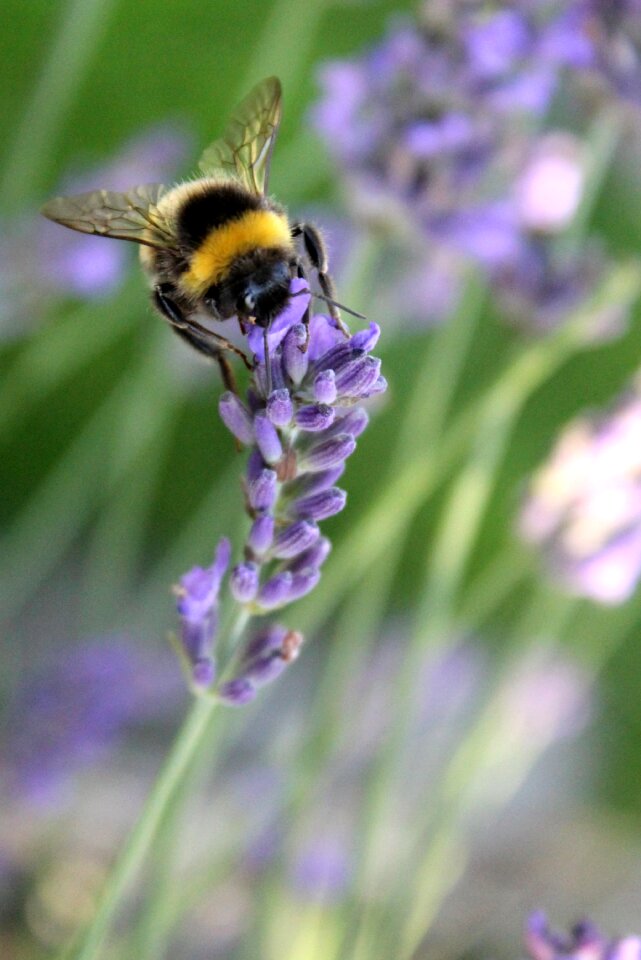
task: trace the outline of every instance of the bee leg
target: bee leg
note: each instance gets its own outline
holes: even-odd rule
[[[322,293],[328,298],[328,310],[330,315],[344,335],[349,336],[349,332],[343,323],[338,308],[331,301],[335,299],[334,285],[328,270],[328,257],[326,248],[319,230],[312,224],[302,222],[292,225],[292,237],[302,237],[305,252],[309,261],[316,272]]]
[[[223,381],[227,389],[235,393],[238,392],[234,376],[228,360],[224,355],[225,351],[233,353],[240,357],[247,368],[251,370],[252,366],[245,354],[227,339],[218,334],[203,327],[195,321],[184,316],[175,301],[168,297],[161,287],[155,287],[153,294],[153,301],[159,311],[171,325],[175,332],[195,349],[219,364]]]
[[[187,320],[174,300],[167,296],[168,290],[168,284],[154,286],[152,297],[154,305],[161,314],[170,324],[176,328],[185,328],[187,325]]]
[[[310,332],[311,299],[301,319],[301,323],[304,325],[306,333],[306,339],[304,344],[299,348],[303,353],[307,352],[309,344]],[[298,257],[290,261],[290,269],[292,278],[297,278],[307,280],[307,275],[304,266]]]

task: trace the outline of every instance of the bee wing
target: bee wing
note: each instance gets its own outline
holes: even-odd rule
[[[154,247],[166,249],[175,245],[174,233],[166,219],[158,210],[158,202],[167,189],[160,185],[143,185],[124,193],[98,190],[74,196],[54,198],[40,210],[45,217],[80,232],[128,240]]]
[[[240,104],[233,113],[223,137],[213,142],[204,152],[199,163],[200,170],[207,176],[225,175],[238,179],[253,193],[262,195],[266,192],[271,156],[281,117],[282,93],[280,81],[275,77],[269,77],[258,84]]]

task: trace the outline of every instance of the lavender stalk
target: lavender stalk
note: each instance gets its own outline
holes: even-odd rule
[[[330,550],[329,540],[321,535],[319,523],[344,509],[347,494],[335,485],[369,418],[358,402],[387,389],[378,360],[369,354],[380,334],[376,324],[347,337],[327,315],[312,315],[308,332],[301,322],[309,306],[309,295],[300,295],[277,317],[268,336],[268,357],[264,353],[261,329],[251,330],[247,340],[256,360],[245,402],[230,392],[221,397],[219,407],[224,424],[249,452],[244,482],[246,507],[250,522],[242,557],[231,567],[231,545],[225,537],[219,542],[210,568],[192,567],[176,586],[180,630],[177,644],[197,696],[142,812],[109,877],[93,921],[66,956],[75,960],[92,960],[100,950],[121,899],[144,860],[181,783],[201,745],[207,740],[217,704],[241,706],[254,698],[259,688],[275,679],[296,658],[303,640],[302,634],[273,622],[262,622],[246,639],[243,634],[247,623],[286,606],[313,590]],[[219,637],[219,609],[226,576],[228,596],[235,610],[226,637]],[[220,668],[217,644],[232,652]],[[303,281],[292,281],[292,294],[305,287]]]

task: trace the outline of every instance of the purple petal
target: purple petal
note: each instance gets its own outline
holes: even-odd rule
[[[320,472],[339,466],[353,453],[356,447],[356,442],[350,434],[340,434],[315,444],[299,457],[298,466],[300,472]]]
[[[379,339],[381,330],[379,326],[371,321],[368,327],[354,334],[349,341],[353,349],[362,350],[369,352],[375,347]]]
[[[293,558],[307,549],[318,539],[320,532],[317,524],[304,520],[294,522],[278,534],[274,542],[272,549],[273,556],[280,559]]]
[[[352,346],[351,342],[342,338],[339,342],[323,353],[314,363],[314,370],[320,372],[324,370],[331,369],[336,373],[340,370],[347,364],[361,356],[362,352]]]
[[[379,375],[374,382],[366,391],[361,394],[361,398],[364,399],[386,392],[388,387],[388,383],[385,377],[381,375]]]
[[[250,506],[257,511],[268,511],[274,504],[277,493],[277,476],[275,471],[267,468],[263,468],[257,478],[248,484],[248,498]]]
[[[337,418],[334,422],[331,428],[327,432],[327,436],[334,436],[342,434],[351,434],[352,437],[357,438],[365,429],[369,422],[369,416],[364,408],[356,406],[351,409],[345,414]]]
[[[293,574],[288,571],[284,571],[275,575],[267,581],[262,587],[258,595],[257,602],[266,610],[274,609],[288,602],[288,597],[293,581]]]
[[[193,666],[192,674],[192,678],[194,685],[200,688],[205,688],[211,686],[215,678],[215,665],[212,659],[207,658],[196,661]]]
[[[272,392],[267,401],[266,408],[267,415],[272,424],[277,427],[285,427],[291,422],[293,415],[293,405],[289,390],[285,389],[279,389]]]
[[[219,410],[221,418],[227,427],[240,442],[247,445],[253,443],[254,438],[252,417],[248,410],[235,394],[226,391],[219,400]]]
[[[306,281],[300,278],[294,278],[290,283],[290,294],[296,295],[290,297],[284,310],[273,319],[269,327],[268,337],[270,356],[283,340],[291,327],[299,323],[306,311],[311,299],[309,294],[299,293],[309,288]],[[263,328],[252,325],[247,337],[248,343],[251,350],[260,362],[264,362],[264,349]]]
[[[258,590],[259,582],[259,571],[258,567],[255,563],[247,562],[235,566],[232,571],[229,583],[230,590],[235,600],[240,603],[247,603],[254,599]]]
[[[325,404],[331,404],[335,401],[337,393],[336,386],[336,376],[334,370],[329,369],[319,372],[315,378],[313,388],[314,398],[317,402]]]
[[[314,473],[307,473],[303,474],[294,481],[287,485],[287,495],[291,497],[298,498],[320,492],[333,486],[342,475],[345,469],[345,465],[342,461],[340,464],[330,469]]]
[[[253,523],[248,538],[247,542],[250,549],[256,556],[261,557],[269,550],[273,541],[274,531],[274,518],[271,516],[259,516]]]
[[[295,574],[289,591],[288,602],[290,603],[305,596],[313,590],[320,580],[320,572],[317,568],[316,570],[306,570],[300,573]]]
[[[208,569],[196,566],[181,577],[178,587],[177,609],[181,617],[191,620],[198,620],[207,615],[216,604],[221,583],[229,563],[231,555],[231,544],[227,538],[222,538],[217,546],[213,563]]]
[[[352,397],[359,397],[365,395],[375,384],[380,374],[381,363],[379,359],[371,356],[364,356],[346,365],[336,376],[336,386],[339,396]]]
[[[256,693],[256,689],[250,681],[243,678],[239,678],[225,682],[218,687],[217,692],[218,699],[223,703],[229,706],[241,706],[249,702],[255,698]]]
[[[316,314],[310,319],[308,352],[311,361],[316,361],[339,343],[346,343],[344,334],[337,328],[333,320],[325,315]]]
[[[257,413],[254,419],[254,432],[259,450],[265,461],[269,464],[275,464],[281,459],[283,452],[281,441],[277,429],[264,413]]]
[[[299,385],[305,376],[309,363],[309,353],[304,349],[307,343],[307,328],[302,324],[297,324],[290,329],[284,341],[283,348],[283,364],[288,376],[295,385]]]
[[[177,588],[178,595],[177,608],[180,619],[180,639],[182,646],[194,669],[193,678],[200,685],[205,685],[212,681],[207,679],[210,675],[213,680],[213,647],[218,624],[218,597],[222,580],[230,561],[231,553],[231,545],[227,539],[223,537],[218,544],[213,563],[209,568],[195,567],[182,577]]]
[[[294,516],[319,522],[336,514],[345,508],[347,494],[338,487],[333,487],[327,490],[317,494],[297,500],[292,507],[292,512]]]
[[[335,409],[325,404],[315,404],[302,407],[296,412],[295,419],[296,425],[302,430],[310,432],[319,432],[328,428],[333,422],[335,415]]]
[[[278,677],[288,665],[296,659],[303,641],[303,636],[298,632],[289,630],[279,625],[270,625],[259,633],[248,643],[239,666],[239,675],[237,679],[243,679],[248,680],[257,687],[262,686]]]
[[[320,537],[314,545],[298,557],[288,564],[288,569],[294,574],[307,572],[319,569],[323,564],[331,551],[331,543],[328,538]]]

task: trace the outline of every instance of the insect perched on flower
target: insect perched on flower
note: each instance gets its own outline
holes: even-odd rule
[[[196,317],[200,314],[222,321],[236,316],[244,333],[248,323],[262,327],[266,338],[271,321],[288,303],[291,279],[306,276],[306,265],[316,271],[322,292],[317,295],[328,302],[331,317],[342,327],[328,271],[325,247],[318,230],[311,223],[290,223],[284,208],[266,195],[271,156],[281,117],[281,84],[275,76],[261,81],[234,111],[223,138],[214,141],[205,151],[198,163],[203,176],[168,188],[158,185],[138,186],[124,193],[101,190],[52,200],[41,210],[46,217],[77,231],[140,243],[141,262],[152,283],[152,303],[180,336],[194,348],[219,362],[226,387],[236,389],[224,351],[235,352],[250,366],[244,354],[225,337],[202,326]],[[302,239],[303,253],[297,252],[295,240]]]

